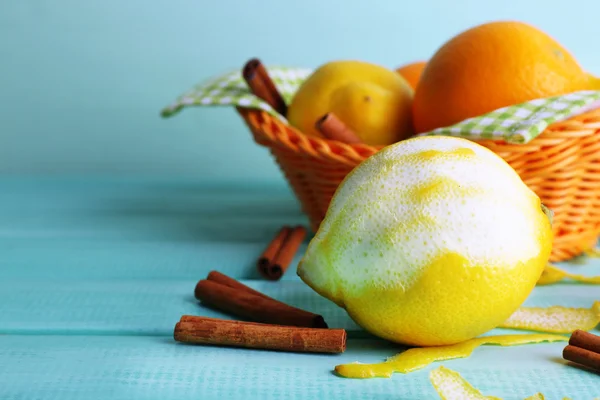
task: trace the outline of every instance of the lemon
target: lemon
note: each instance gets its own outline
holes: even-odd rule
[[[406,140],[387,147],[367,159],[348,175],[336,191],[326,215],[299,264],[297,274],[315,291],[344,308],[354,321],[368,331],[382,338],[408,345],[431,346],[458,343],[477,336],[501,324],[522,304],[540,277],[550,255],[552,239],[551,223],[538,196],[525,185],[515,171],[501,158],[486,148],[466,139],[424,136]]]
[[[303,83],[295,94],[289,106],[287,116],[289,123],[307,135],[321,136],[315,126],[316,121],[327,113],[332,112],[361,138],[364,143],[372,145],[390,145],[413,134],[411,118],[411,110],[413,91],[407,81],[394,71],[378,65],[360,61],[348,61],[343,60],[326,63],[315,70]]]

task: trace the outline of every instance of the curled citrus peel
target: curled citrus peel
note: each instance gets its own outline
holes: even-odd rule
[[[504,328],[530,330],[542,332],[555,333],[570,333],[578,329],[587,331],[595,328],[600,322],[600,302],[595,302],[591,308],[571,308],[560,306],[554,306],[546,308],[536,307],[521,307],[514,313],[499,328]]]
[[[567,271],[561,269],[549,263],[545,268],[542,274],[537,283],[537,285],[546,285],[556,283],[565,279],[570,279],[581,283],[596,284],[600,284],[600,276],[585,276],[571,273]]]
[[[457,399],[482,400],[500,400],[500,398],[492,396],[485,396],[480,391],[475,388],[457,372],[441,366],[440,367],[431,371],[429,375],[430,381],[440,397],[445,400]]]
[[[600,258],[600,249],[596,248],[592,248],[585,250],[583,253],[589,257],[596,258]]]
[[[355,378],[390,377],[394,372],[407,373],[420,369],[436,361],[468,357],[476,347],[488,344],[506,346],[553,341],[565,341],[569,339],[565,336],[546,334],[525,334],[521,335],[505,335],[481,337],[476,338],[452,345],[417,348],[412,348],[394,356],[381,363],[371,364],[352,363],[335,366],[335,372],[344,377]],[[600,301],[593,303],[592,308],[571,308],[560,306],[554,306],[546,308],[536,307],[520,307],[500,328],[532,330],[551,333],[570,333],[577,329],[590,330],[600,323]]]
[[[503,335],[482,337],[476,338],[452,345],[417,348],[412,348],[394,356],[381,363],[369,364],[354,363],[337,365],[334,370],[339,376],[350,378],[358,378],[391,377],[394,372],[407,373],[424,368],[433,362],[468,357],[478,347],[482,345],[491,345],[510,346],[523,344],[547,342],[567,341],[569,337],[549,334],[524,334],[522,335]]]
[[[441,366],[430,372],[429,377],[432,384],[441,399],[446,400],[460,399],[471,400],[501,400],[501,398],[493,396],[486,396],[473,386],[457,372]],[[543,393],[537,393],[534,395],[526,398],[525,400],[545,400]]]
[[[545,396],[541,393],[536,393],[536,394],[525,399],[526,400],[545,400]],[[562,400],[571,400],[566,398]]]

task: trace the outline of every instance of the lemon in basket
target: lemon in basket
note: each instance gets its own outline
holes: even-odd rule
[[[290,124],[306,134],[318,137],[322,136],[315,127],[317,120],[327,113],[332,112],[346,125],[358,135],[362,142],[372,145],[389,145],[412,135],[411,109],[413,90],[404,78],[394,71],[378,65],[359,61],[335,61],[324,64],[314,71],[303,83],[295,94],[289,107],[287,117]]]
[[[417,137],[387,147],[367,159],[350,173],[336,191],[326,215],[298,267],[298,276],[317,292],[345,309],[356,323],[377,336],[408,345],[432,346],[457,343],[477,336],[501,324],[519,307],[533,289],[549,258],[552,240],[551,222],[538,196],[525,185],[515,171],[501,158],[486,148],[465,139],[445,137]]]

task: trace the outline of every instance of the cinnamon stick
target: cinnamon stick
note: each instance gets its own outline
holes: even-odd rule
[[[280,250],[286,239],[292,231],[291,227],[287,226],[283,226],[280,230],[272,240],[264,251],[258,259],[257,263],[257,267],[260,274],[264,277],[268,279],[272,279],[269,268],[272,263],[272,261]]]
[[[269,279],[277,280],[281,278],[286,271],[302,243],[307,233],[305,228],[301,226],[295,226],[284,241],[280,249],[268,267],[267,271]]]
[[[266,102],[277,112],[283,116],[286,116],[287,112],[287,105],[269,75],[266,69],[259,59],[253,58],[248,61],[243,67],[242,74],[250,89],[255,95]]]
[[[264,294],[249,287],[234,279],[217,271],[212,270],[208,275],[206,279],[229,287],[235,289],[256,295],[265,298],[275,300]],[[196,293],[198,289],[196,286],[195,293]],[[199,297],[196,295],[197,299]]]
[[[600,371],[600,354],[578,347],[571,345],[567,345],[563,351],[563,358],[569,361],[580,364],[598,371]]]
[[[196,286],[195,293],[196,297],[205,304],[219,310],[251,321],[293,326],[321,328],[328,328],[322,316],[305,311],[288,305],[271,298],[258,296],[249,292],[237,289],[209,280],[201,280]]]
[[[350,129],[334,114],[330,112],[316,121],[315,127],[325,138],[342,142],[349,144],[354,144],[361,143],[361,141],[357,134]]]
[[[598,336],[582,330],[575,330],[572,334],[569,341],[569,345],[577,347],[596,353],[600,354],[600,336]]]
[[[195,317],[191,320],[184,316],[180,322],[176,324],[174,331],[174,339],[179,342],[186,343],[217,345],[296,352],[333,353],[343,353],[346,348],[346,332],[342,329],[319,329],[283,326],[200,317]]]

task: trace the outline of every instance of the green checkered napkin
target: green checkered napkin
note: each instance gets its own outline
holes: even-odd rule
[[[268,104],[252,94],[242,76],[240,71],[234,71],[211,79],[194,87],[189,91],[178,97],[176,101],[162,110],[162,116],[167,117],[172,116],[186,106],[242,106],[252,108],[260,108],[277,117],[285,119]],[[289,104],[293,96],[304,80],[313,72],[309,69],[282,67],[267,67],[268,73],[287,104]]]
[[[578,114],[600,107],[600,91],[581,91],[565,95],[534,100],[527,102],[502,108],[483,115],[465,120],[452,126],[439,128],[422,135],[439,135],[458,136],[474,140],[483,139],[501,139],[509,143],[523,144],[529,142],[540,134],[552,123],[564,120]]]
[[[480,116],[468,119],[454,125],[437,129],[420,135],[433,135],[456,136],[473,140],[490,139],[520,144],[528,143],[544,131],[548,125],[596,108],[600,108],[600,91],[581,91],[566,95],[534,100],[520,104],[502,108]],[[176,99],[176,101],[162,110],[162,117],[172,116],[185,107],[192,106],[242,106],[252,108],[259,108],[279,118],[286,120],[266,103],[252,94],[242,77],[240,71],[234,71],[209,80],[196,86]],[[269,74],[285,100],[289,104],[295,92],[306,78],[313,72],[309,69],[278,66],[267,67]]]

